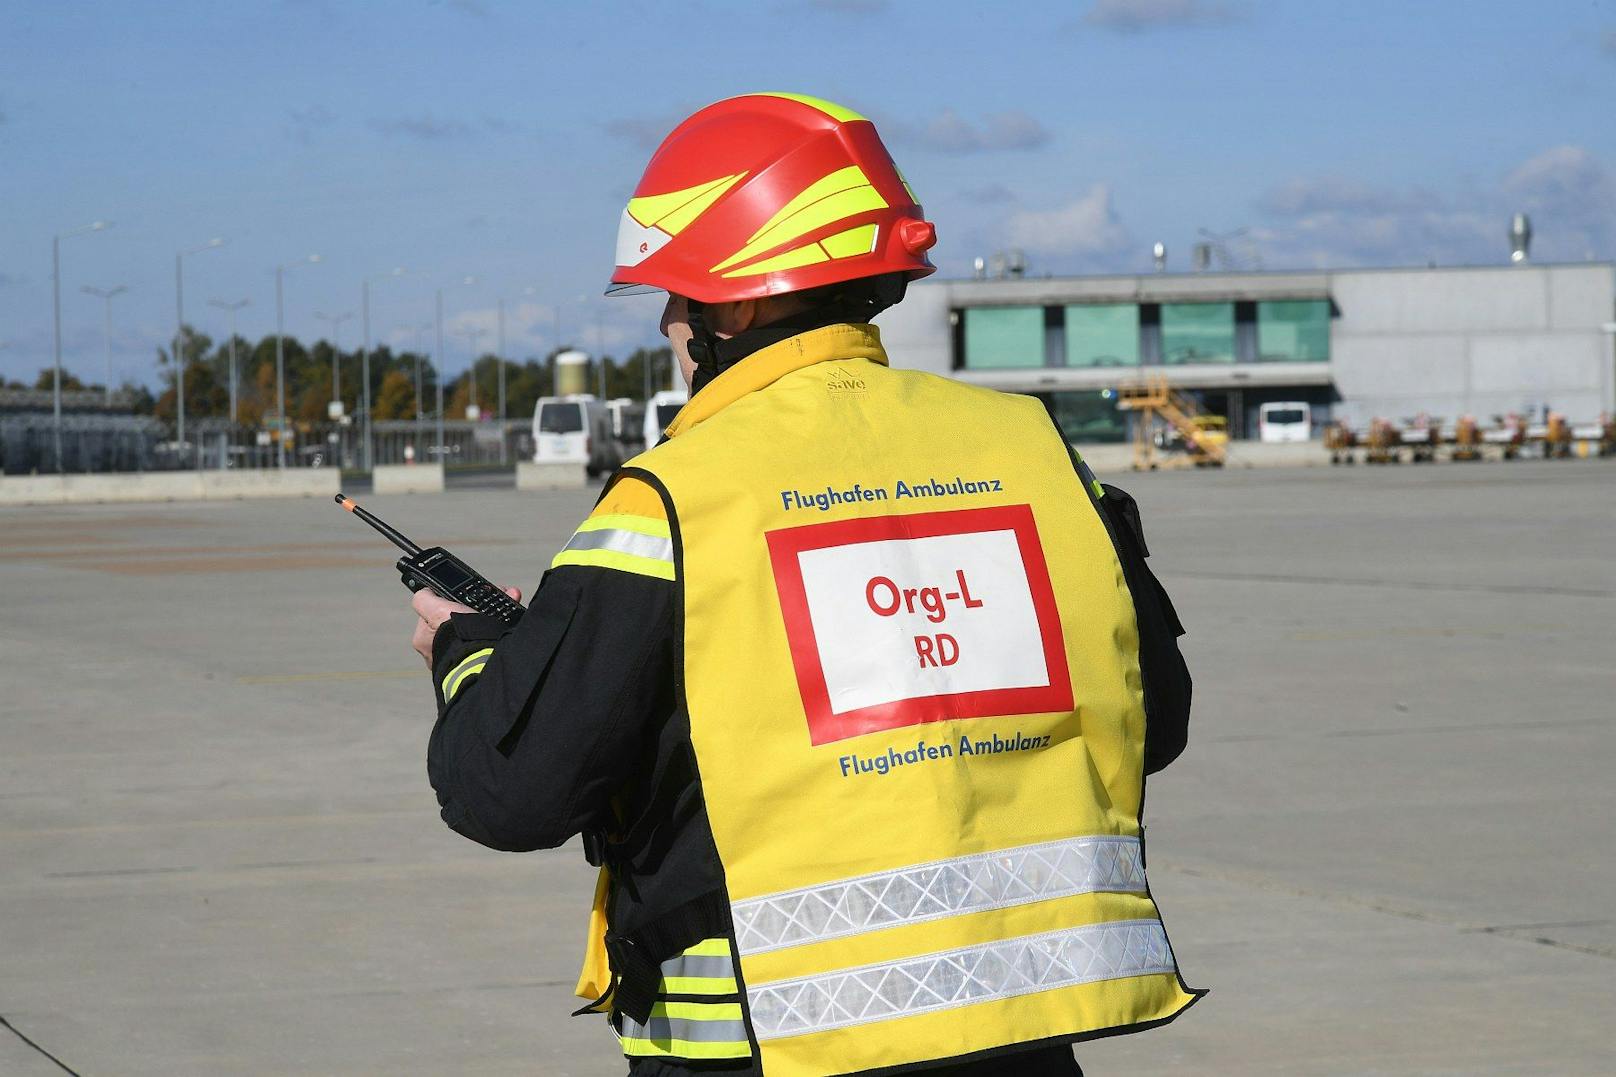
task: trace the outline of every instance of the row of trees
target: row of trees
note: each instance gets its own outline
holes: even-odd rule
[[[360,357],[358,351],[337,353],[325,339],[307,346],[291,336],[283,340],[287,414],[295,421],[324,422],[332,395],[333,357],[339,371],[338,385],[346,414],[359,415],[362,395]],[[486,416],[495,414],[500,364],[505,367],[507,415],[513,419],[532,415],[537,399],[553,392],[556,348],[544,357],[517,362],[487,354],[444,384],[446,418],[461,418],[474,398]],[[429,356],[377,346],[368,354],[373,419],[409,419],[436,415],[436,369]],[[178,350],[185,362],[185,409],[188,420],[230,417],[230,343],[186,327]],[[276,413],[275,337],[269,334],[256,343],[236,338],[238,421],[257,426]],[[669,347],[636,350],[624,361],[604,356],[606,397],[643,397],[649,363],[652,389],[668,386],[672,361]],[[158,350],[160,392],[154,394],[143,385],[125,384],[137,411],[172,423],[176,416],[177,366],[172,348]],[[63,389],[100,389],[63,371]],[[51,389],[53,376],[50,369],[42,371],[34,388]],[[589,390],[598,391],[600,367],[590,370]]]

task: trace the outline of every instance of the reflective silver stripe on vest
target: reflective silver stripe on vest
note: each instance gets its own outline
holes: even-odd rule
[[[665,1041],[708,1042],[748,1042],[744,1024],[740,1021],[718,1021],[698,1019],[653,1017],[648,1025],[641,1025],[625,1015],[622,1019],[622,1038],[627,1039]]]
[[[1139,840],[1133,837],[1084,837],[1037,844],[937,861],[737,902],[731,907],[740,952],[749,955],[901,925],[1097,891],[1144,892],[1146,888]]]
[[[760,1041],[933,1012],[1098,981],[1176,971],[1162,923],[1154,919],[1104,923],[1005,940],[793,980],[749,986],[748,999],[753,1028]]]
[[[614,528],[601,528],[593,530],[581,530],[575,533],[564,548],[564,551],[581,551],[606,550],[641,557],[672,562],[673,558],[673,544],[671,538],[645,534],[633,531]]]

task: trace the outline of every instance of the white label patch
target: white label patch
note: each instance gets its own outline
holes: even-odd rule
[[[833,715],[915,697],[1047,685],[1049,677],[1041,649],[1036,611],[1013,531],[872,542],[808,551],[800,555],[803,580]]]
[[[840,521],[770,532],[768,538],[789,642],[814,744],[879,730],[944,719],[1057,711],[1071,707],[1071,687],[1058,613],[1030,509],[1025,505]]]

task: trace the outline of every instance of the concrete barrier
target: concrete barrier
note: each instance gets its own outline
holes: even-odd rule
[[[1329,457],[1320,442],[1266,444],[1255,441],[1234,441],[1229,443],[1226,468],[1316,467],[1329,465]],[[1129,443],[1098,443],[1094,444],[1077,444],[1073,447],[1096,473],[1102,475],[1131,471],[1133,459],[1133,446]],[[1165,465],[1171,456],[1158,452],[1158,459]]]
[[[527,491],[582,488],[586,482],[585,466],[581,463],[534,462],[525,461],[517,463],[516,476],[516,486],[519,491]]]
[[[321,468],[212,470],[200,472],[203,498],[210,500],[221,500],[253,498],[334,496],[341,488],[341,473],[336,467]]]
[[[204,500],[226,500],[253,497],[309,497],[336,494],[340,484],[340,473],[334,469],[191,471],[0,477],[0,505],[67,504]]]
[[[394,494],[437,493],[443,491],[445,485],[444,468],[441,463],[428,464],[376,465],[372,472],[373,492],[379,495]]]

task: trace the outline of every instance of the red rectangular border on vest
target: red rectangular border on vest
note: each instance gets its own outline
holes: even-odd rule
[[[1071,680],[1057,604],[1031,507],[1026,504],[843,520],[775,530],[766,535],[787,636],[812,743],[816,746],[869,733],[944,720],[1069,711],[1074,706]],[[1015,534],[1035,611],[1049,681],[1047,685],[913,697],[836,714],[832,710],[798,555],[805,551],[884,540],[912,539],[1008,530]]]

